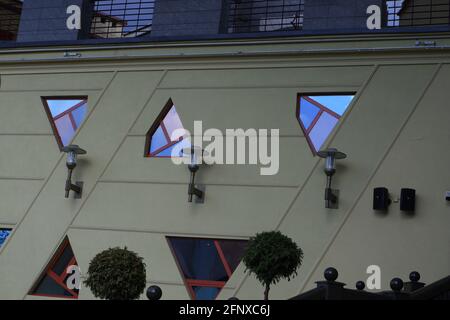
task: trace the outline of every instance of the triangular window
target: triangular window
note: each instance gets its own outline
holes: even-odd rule
[[[8,228],[0,228],[0,249],[2,246],[6,241],[11,234],[12,233],[12,229]]]
[[[314,154],[316,154],[321,148],[351,103],[354,97],[354,94],[341,94],[339,95],[299,95],[297,109],[297,118],[308,142]]]
[[[88,111],[87,97],[42,97],[42,100],[60,149],[70,144],[77,130],[85,119]]]
[[[190,146],[190,142],[183,137],[183,126],[180,118],[177,112],[176,108],[171,99],[170,99],[148,132],[146,138],[145,156],[149,157],[168,158],[172,157],[172,151],[175,146],[180,150]]]
[[[197,300],[214,300],[225,285],[241,261],[247,245],[247,241],[242,240],[208,239],[168,237],[168,240],[185,283],[188,291],[192,299]]]
[[[32,295],[52,297],[77,299],[78,297],[79,290],[75,288],[69,288],[68,279],[73,274],[73,267],[77,267],[78,265],[68,238],[66,237],[47,266],[45,270],[36,283],[30,293]]]

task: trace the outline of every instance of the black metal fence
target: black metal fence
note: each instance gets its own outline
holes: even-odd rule
[[[322,16],[314,12],[315,17],[311,17],[311,12],[305,11],[305,1],[315,1],[313,0],[229,0],[227,11],[228,20],[227,29],[228,33],[245,33],[258,32],[302,30],[304,25],[304,17],[309,19],[309,23],[312,19],[333,20],[332,13],[325,10]],[[450,23],[450,0],[386,0],[383,4],[383,28],[414,26],[447,25]],[[353,18],[359,21],[364,22],[367,16],[363,9],[360,15]],[[365,29],[365,24],[361,22],[361,29]],[[351,27],[342,24],[342,28],[349,28]],[[344,16],[345,19],[351,20],[352,17]],[[331,35],[334,31],[334,28],[329,30]],[[310,31],[314,28],[308,28]]]
[[[154,9],[155,5],[155,0],[96,0],[94,3],[94,10],[91,27],[91,36],[95,38],[114,38],[137,37],[151,33]]]
[[[261,32],[287,30],[298,30],[302,29],[303,23],[304,0],[230,0],[228,11],[228,33]]]
[[[390,283],[391,290],[379,292],[372,292],[365,290],[365,283],[361,281],[356,282],[356,290],[345,288],[346,284],[337,281],[338,275],[338,271],[333,268],[327,268],[324,273],[325,280],[316,282],[317,287],[313,289],[289,299],[292,300],[450,300],[450,276],[448,276],[428,285],[420,281],[420,274],[417,272],[411,272],[409,276],[409,282],[404,282],[399,278],[393,278]]]
[[[396,0],[390,1],[386,1],[387,18],[386,27],[393,27],[418,26],[437,25],[444,25],[450,23],[450,0]]]
[[[15,40],[17,36],[22,8],[22,2],[18,0],[0,0],[0,40]]]

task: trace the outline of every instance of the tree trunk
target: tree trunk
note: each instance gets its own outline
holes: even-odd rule
[[[270,286],[271,285],[267,284],[264,292],[264,300],[269,300],[269,294]]]

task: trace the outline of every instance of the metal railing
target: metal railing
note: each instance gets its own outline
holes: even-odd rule
[[[303,23],[304,0],[230,0],[228,11],[228,33],[237,33],[260,32],[288,30],[298,30],[302,29]]]
[[[155,0],[97,0],[94,2],[93,15],[90,34],[94,38],[115,38],[138,37],[151,33],[154,9],[155,5]]]
[[[15,40],[17,36],[19,25],[22,8],[22,2],[18,0],[0,0],[0,40]]]
[[[333,268],[327,268],[324,273],[325,280],[316,282],[317,287],[290,299],[291,300],[450,300],[450,276],[448,276],[428,285],[419,281],[421,275],[417,272],[411,272],[409,276],[409,282],[404,282],[399,278],[392,279],[390,283],[391,290],[379,292],[372,292],[365,290],[365,283],[361,281],[356,282],[356,290],[345,288],[346,284],[337,281],[338,275],[338,271]]]
[[[227,11],[227,33],[250,33],[257,32],[302,30],[304,25],[304,18],[309,19],[304,26],[310,30],[315,30],[309,26],[314,19],[319,19],[325,21],[329,19],[333,22],[332,12],[324,11],[322,16],[315,11],[313,17],[309,16],[311,12],[305,10],[305,1],[315,1],[313,0],[229,0]],[[415,26],[448,25],[450,22],[450,0],[386,0],[383,4],[383,14],[384,28]],[[353,18],[361,21],[361,29],[365,28],[366,12],[361,10],[361,15]],[[351,20],[352,16],[344,16],[345,19]],[[329,30],[331,35],[334,32],[335,28]],[[347,28],[343,24],[341,28]]]
[[[450,0],[396,0],[390,1],[386,1],[387,13],[387,21],[386,23],[387,27],[423,26],[432,25],[444,25],[450,23]]]

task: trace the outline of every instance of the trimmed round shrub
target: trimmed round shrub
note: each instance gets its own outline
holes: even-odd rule
[[[250,239],[249,243],[244,256],[243,261],[250,274],[253,273],[265,288],[264,299],[268,301],[270,286],[277,283],[282,279],[286,279],[290,280],[293,276],[297,275],[297,269],[301,266],[303,257],[303,252],[293,240],[278,231],[272,231],[270,232],[263,232],[258,234]]]
[[[91,261],[88,269],[87,278],[84,282],[86,286],[90,288],[95,297],[103,299],[114,300],[131,300],[138,299],[145,289],[146,283],[146,275],[145,264],[142,257],[138,256],[135,252],[129,251],[126,247],[123,249],[116,247],[104,251],[96,255]]]

